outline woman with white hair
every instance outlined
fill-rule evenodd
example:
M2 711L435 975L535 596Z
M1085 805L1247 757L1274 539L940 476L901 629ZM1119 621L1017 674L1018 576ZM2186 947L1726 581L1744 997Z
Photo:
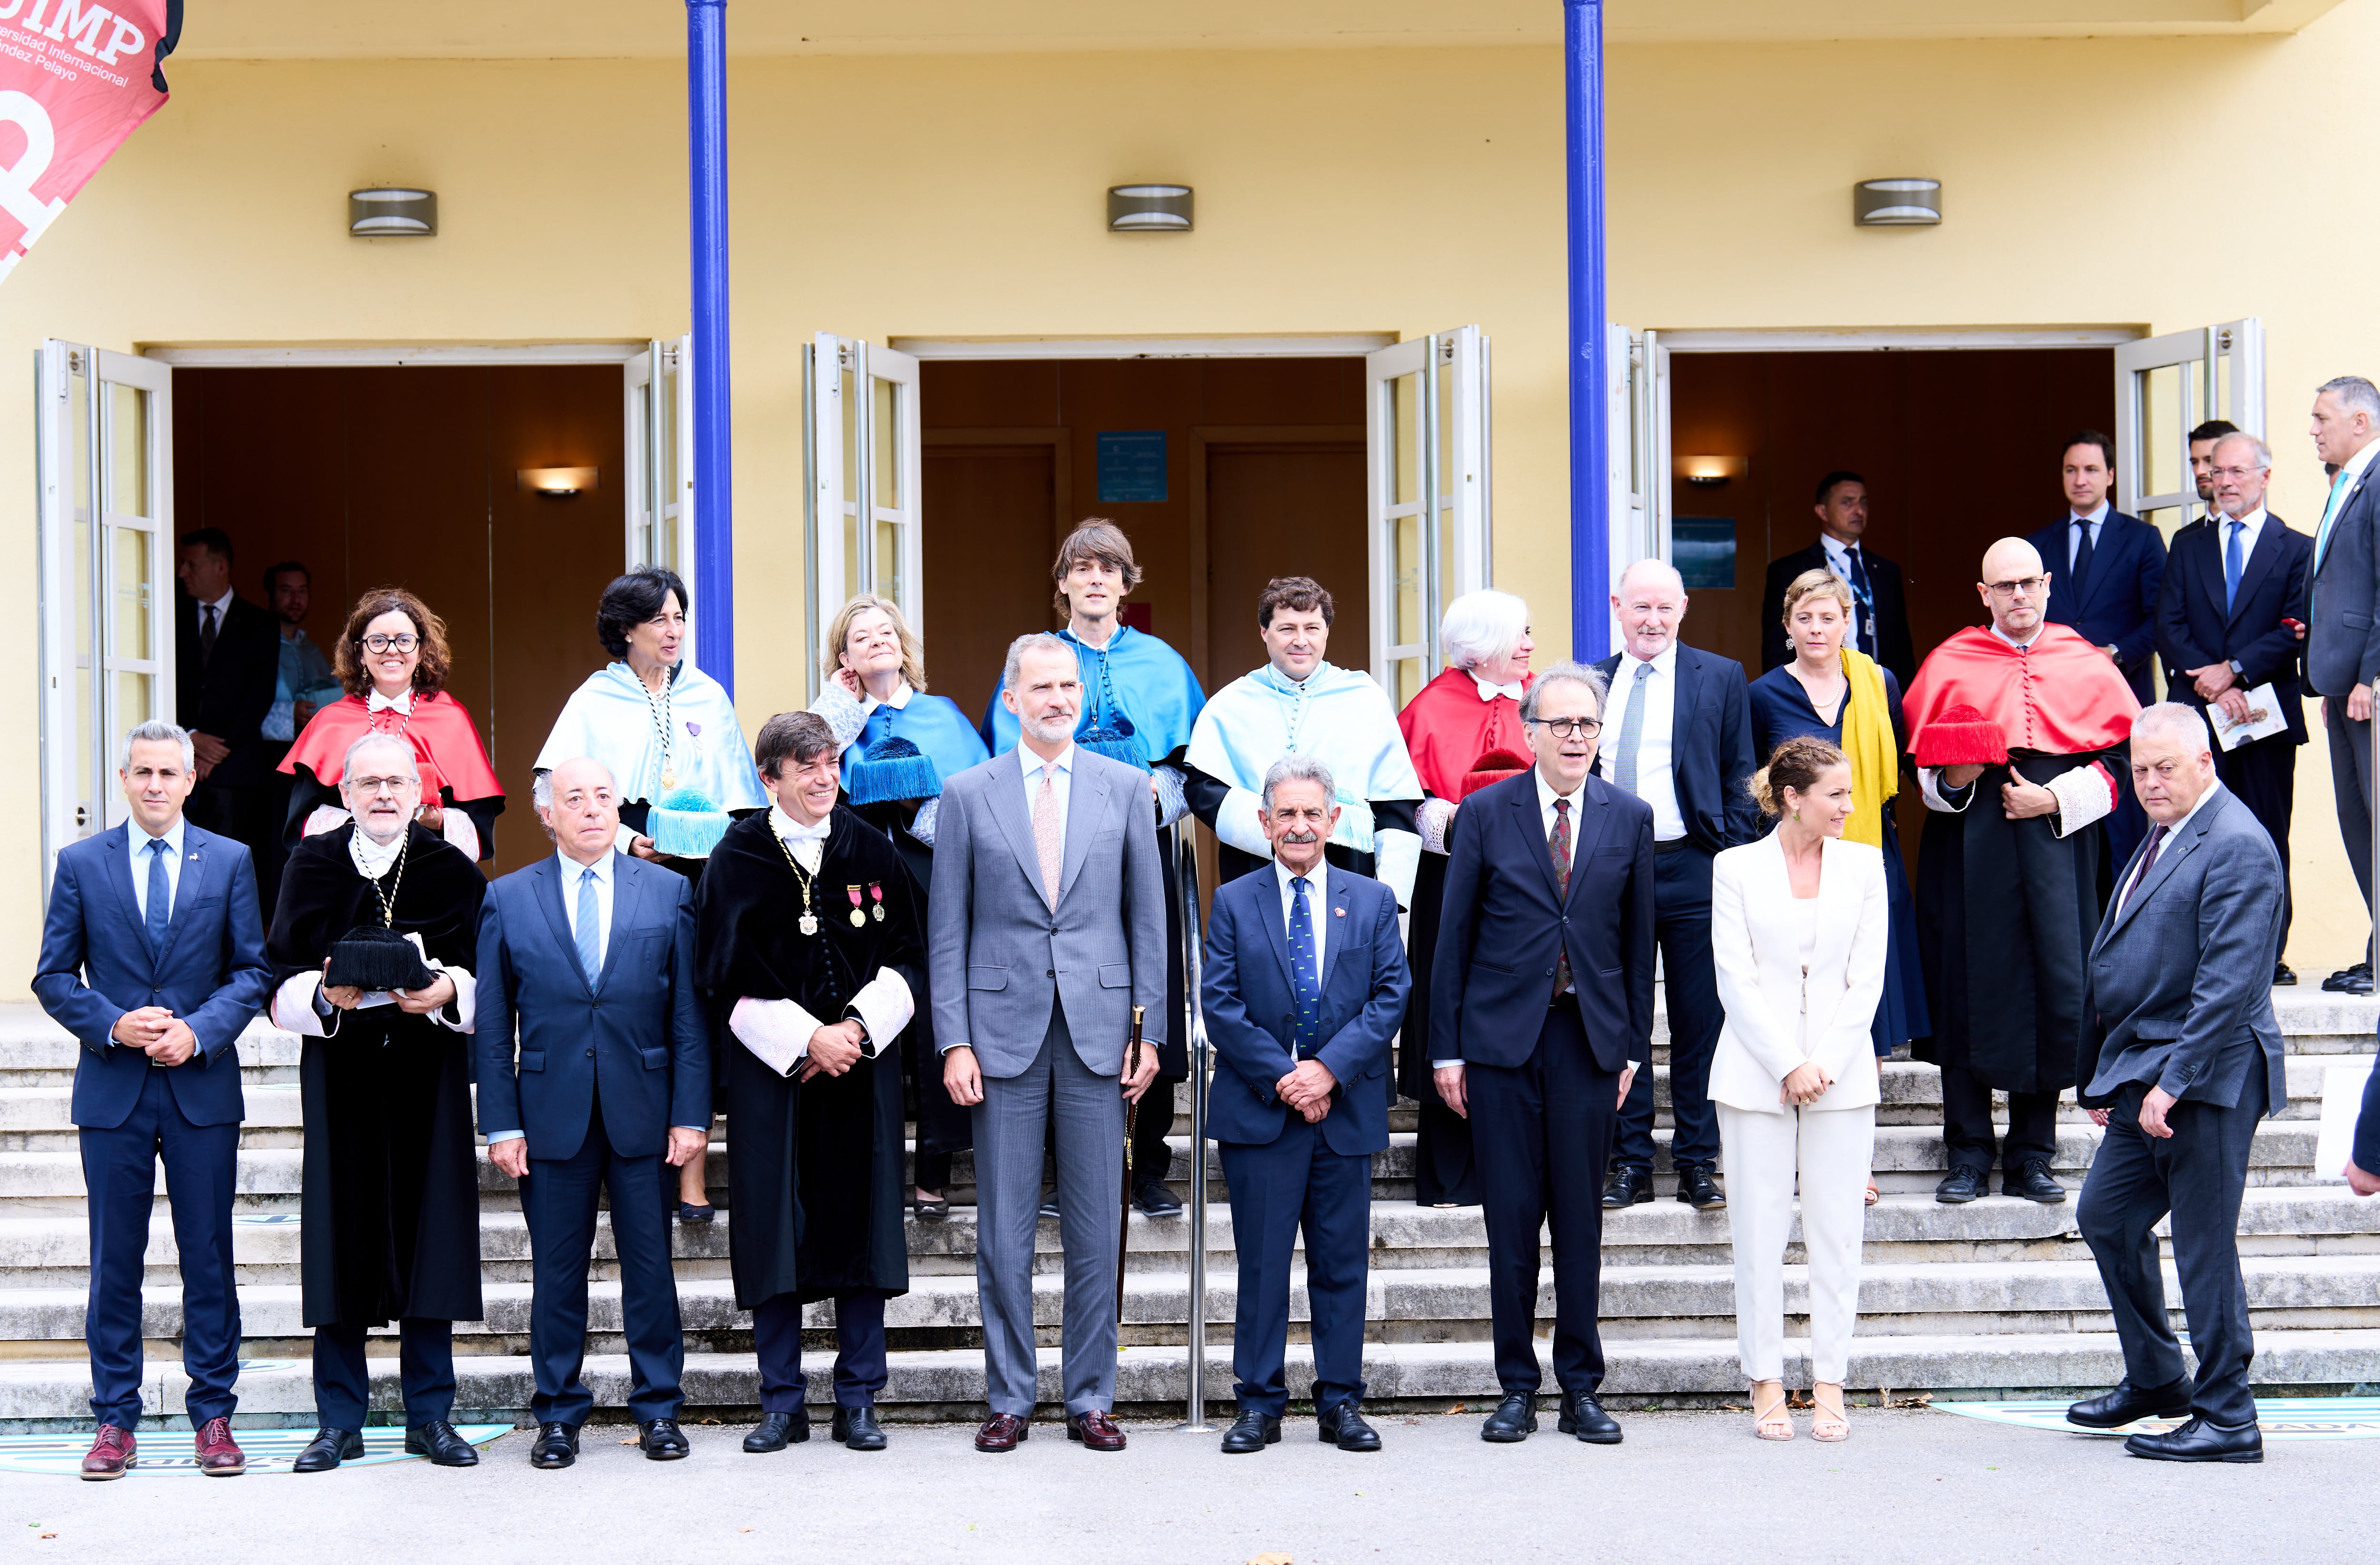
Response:
M1399 726L1427 796L1416 813L1423 848L1410 907L1409 954L1415 987L1402 1037L1398 1090L1420 1104L1415 1199L1423 1205L1477 1204L1481 1199L1479 1178L1472 1160L1469 1121L1440 1103L1434 1082L1429 1029L1429 976L1440 920L1448 848L1462 800L1476 789L1528 768L1531 753L1519 716L1519 701L1529 685L1532 651L1527 605L1518 596L1490 589L1464 594L1449 605L1440 626L1440 642L1445 666L1402 711Z

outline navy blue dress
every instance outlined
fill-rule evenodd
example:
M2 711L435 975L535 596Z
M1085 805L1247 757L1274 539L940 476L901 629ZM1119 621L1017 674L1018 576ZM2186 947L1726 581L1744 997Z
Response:
M1884 990L1872 1030L1876 1054L1888 1056L1897 1045L1930 1035L1931 1027L1917 940L1913 901L1889 804L1882 806L1882 848L1888 870L1889 937ZM1785 740L1801 736L1814 736L1840 746L1850 694L1833 725L1823 723L1789 664L1771 670L1750 684L1751 717L1757 756L1764 760ZM1898 753L1906 748L1900 683L1889 671L1880 669ZM1861 800L1858 808L1876 808L1875 802Z

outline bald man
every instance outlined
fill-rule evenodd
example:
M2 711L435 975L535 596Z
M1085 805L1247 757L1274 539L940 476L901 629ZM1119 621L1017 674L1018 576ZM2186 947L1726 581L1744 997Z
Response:
M1957 632L1926 658L1903 702L1927 814L1917 888L1920 948L1936 1027L1915 1052L1941 1067L1948 1170L1937 1200L1958 1204L1985 1194L1996 1151L2003 1166L2002 1192L2052 1204L2067 1197L2053 1175L2058 1093L2076 1082L2076 1045L2082 1021L2084 955L2099 922L2098 878L2105 828L2126 774L2126 744L2140 706L2116 662L2073 630L2044 619L2051 577L2032 544L2008 537L1986 551L1977 590L1991 624ZM1995 1141L1993 1090L2010 1094L2009 1134Z
M1715 1174L1720 1138L1706 1090L1710 1063L1725 1019L1718 1002L1710 936L1712 860L1719 850L1755 839L1759 821L1744 783L1755 764L1745 672L1737 662L1683 646L1677 638L1689 604L1679 572L1660 559L1646 559L1629 567L1610 599L1624 638L1624 650L1595 666L1609 684L1609 709L1597 762L1598 775L1652 807L1656 845L1656 933L1666 986L1674 1130L1671 1152L1679 1201L1704 1211L1724 1208L1726 1198ZM1649 1070L1635 1078L1621 1114L1603 1204L1611 1208L1652 1200L1654 1084Z

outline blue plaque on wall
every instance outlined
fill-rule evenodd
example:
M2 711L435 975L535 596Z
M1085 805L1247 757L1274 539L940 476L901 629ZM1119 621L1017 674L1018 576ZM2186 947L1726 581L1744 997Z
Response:
M1166 433L1162 430L1099 431L1097 435L1098 497L1100 503L1160 503L1167 501Z
M1679 573L1687 591L1733 589L1736 585L1736 521L1729 518L1679 517L1673 519L1671 562Z

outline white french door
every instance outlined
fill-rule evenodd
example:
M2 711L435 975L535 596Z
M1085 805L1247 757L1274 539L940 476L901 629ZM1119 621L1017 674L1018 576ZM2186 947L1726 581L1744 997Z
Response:
M805 509L805 561L813 598L808 629L808 686L814 698L820 679L820 642L845 601L864 592L894 601L914 630L922 621L922 546L920 521L922 459L918 360L905 352L829 333L819 333L806 350L804 368L808 487Z
M44 886L60 849L125 819L127 808L113 780L116 749L125 731L142 722L174 716L175 592L172 520L171 369L162 361L50 339L37 352L37 519L41 698L40 735Z
M1607 342L1607 404L1609 491L1608 580L1614 593L1626 569L1641 559L1671 557L1671 509L1669 353L1655 332L1609 324ZM1612 615L1608 645L1617 648L1621 639L1616 617Z
M629 570L651 564L674 571L693 589L697 509L693 484L692 339L690 334L673 340L655 340L624 365L626 487L625 559ZM684 642L686 661L692 662L694 641L690 633ZM688 607L689 627L698 609Z
M2116 504L2119 509L2155 524L2168 536L2201 509L2188 452L2188 432L2207 420L2223 419L2261 438L2265 433L2265 346L2260 319L2252 317L2119 344L2115 350L2117 425Z
M1490 341L1477 325L1467 325L1401 342L1367 354L1367 481L1373 673L1400 709L1443 665L1437 631L1447 604L1492 581Z

